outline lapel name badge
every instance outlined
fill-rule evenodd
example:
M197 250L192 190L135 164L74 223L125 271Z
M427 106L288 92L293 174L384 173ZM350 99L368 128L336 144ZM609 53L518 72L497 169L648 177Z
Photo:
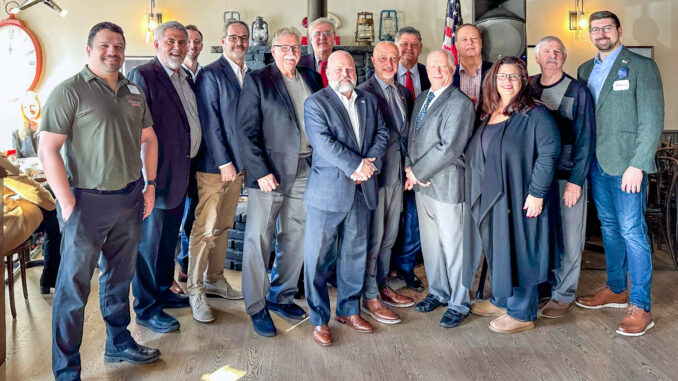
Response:
M139 95L140 93L138 89L135 85L127 84L128 88L131 94L134 94Z
M627 79L623 79L625 80L618 80L613 83L613 90L616 91L621 91L628 90L630 85L629 84L629 80Z

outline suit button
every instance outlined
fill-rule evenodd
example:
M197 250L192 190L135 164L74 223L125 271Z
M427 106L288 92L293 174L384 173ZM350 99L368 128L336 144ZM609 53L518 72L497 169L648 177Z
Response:
M186 158L190 158L190 155L186 155Z

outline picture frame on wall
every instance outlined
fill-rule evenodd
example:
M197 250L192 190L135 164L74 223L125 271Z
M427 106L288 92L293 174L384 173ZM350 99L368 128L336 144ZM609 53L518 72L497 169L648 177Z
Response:
M126 56L123 65L120 70L125 76L128 73L133 69L148 62L154 58L154 56Z
M654 46L627 46L625 45L627 49L628 49L633 52L640 55L651 59L654 60Z

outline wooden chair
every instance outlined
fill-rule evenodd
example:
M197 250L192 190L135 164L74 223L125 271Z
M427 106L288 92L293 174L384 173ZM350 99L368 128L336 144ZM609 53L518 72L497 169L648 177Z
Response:
M7 270L7 280L11 314L13 318L16 319L16 314L14 296L14 278L13 269L14 255L18 253L18 260L20 265L21 277L24 298L28 300L26 277L26 262L29 257L30 259L30 253L32 244L32 240L30 238L16 248L4 253L5 263Z

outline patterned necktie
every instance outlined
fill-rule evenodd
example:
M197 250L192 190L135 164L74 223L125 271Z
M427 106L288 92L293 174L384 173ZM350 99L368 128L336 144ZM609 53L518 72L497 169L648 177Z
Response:
M411 73L409 70L405 73L406 75L406 82L405 87L409 90L410 90L413 96L413 101L416 97Z
M434 99L435 95L433 91L429 90L429 93L424 104L423 105L416 122L416 128L417 132L420 129L421 123L427 111L429 105L433 99Z
M326 76L327 61L320 61L319 64L319 73L321 76L323 84L323 87L327 87L328 83L327 74Z
M386 96L394 118L396 122L396 127L400 130L404 122L403 119L402 114L398 105L396 97L396 91L390 86L386 86Z

